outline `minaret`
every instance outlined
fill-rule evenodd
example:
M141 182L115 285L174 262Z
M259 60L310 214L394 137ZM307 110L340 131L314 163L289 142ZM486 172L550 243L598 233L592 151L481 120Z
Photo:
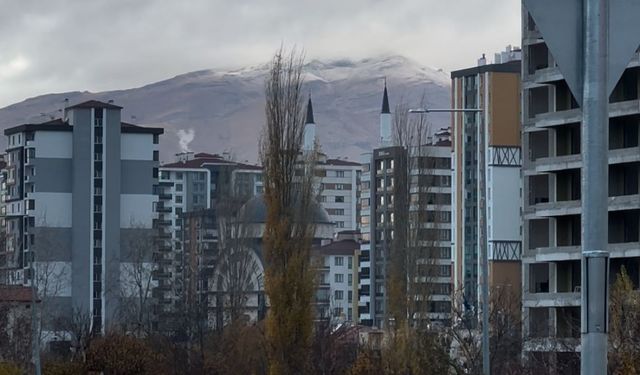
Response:
M388 147L392 145L392 137L391 114L389 104L387 89L386 81L385 79L384 90L383 95L382 108L380 116L380 147Z
M304 136L303 151L312 151L315 149L316 133L312 104L311 97L309 94L309 97L306 115L306 121L304 127Z

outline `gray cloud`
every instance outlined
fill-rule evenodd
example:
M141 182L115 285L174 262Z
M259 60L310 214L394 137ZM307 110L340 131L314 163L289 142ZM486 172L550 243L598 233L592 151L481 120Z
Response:
M176 1L154 0L19 0L0 0L0 107L25 98L51 92L78 90L101 90L134 87L197 69L238 67L265 62L282 43L304 48L308 58L358 58L388 53L403 54L424 64L451 70L472 65L480 54L497 52L507 44L518 44L520 27L520 0L322 0L186 0Z

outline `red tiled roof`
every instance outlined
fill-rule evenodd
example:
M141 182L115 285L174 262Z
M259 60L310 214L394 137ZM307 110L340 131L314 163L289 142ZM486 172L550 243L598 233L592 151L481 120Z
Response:
M354 251L360 247L360 245L357 241L348 239L347 240L335 241L323 246L313 248L312 251L314 255L353 255Z
M184 169L201 168L208 164L217 164L230 165L235 166L240 169L262 170L261 166L246 164L233 161L225 159L221 156L216 154L199 153L194 155L194 159L189 160L185 161L180 161L167 164L160 166L163 168L186 168Z
M27 303L32 301L32 293L31 288L23 286L10 286L6 285L4 286L0 286L0 302L27 302Z

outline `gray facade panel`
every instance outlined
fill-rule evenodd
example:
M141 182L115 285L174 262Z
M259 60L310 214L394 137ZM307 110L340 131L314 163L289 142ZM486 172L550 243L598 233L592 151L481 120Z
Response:
M42 300L41 304L39 307L46 311L42 318L42 329L46 331L61 331L67 327L67 322L73 318L74 309L72 303L72 297L51 296L51 297Z
M105 294L105 320L107 328L110 324L110 320L115 317L118 309L120 294L120 207L121 181L121 143L120 110L116 109L107 109L106 113L105 124L104 155L105 164L103 168L105 172L104 179L105 184L104 201L105 218L104 227L104 234L105 242L104 246L105 281L106 285Z
M67 262L71 262L72 258L72 228L42 227L35 227L30 231L34 234L35 240L33 247L36 254L36 261L40 261Z
M72 199L72 255L73 259L72 268L72 301L74 308L79 308L84 311L89 311L90 297L90 268L92 263L90 259L91 205L92 194L91 165L93 158L91 147L93 141L91 137L91 109L76 109L72 111L73 125L73 153L74 157L72 163L73 168Z
M158 163L154 161L136 160L123 160L121 164L121 188L122 194L153 194L153 186L156 180L153 176L153 169Z
M121 262L126 263L134 263L139 262L150 263L153 259L153 253L155 249L155 238L157 234L157 230L144 228L128 228L121 230L120 243L120 248Z
M29 177L34 183L36 193L37 192L68 193L72 191L72 159L58 158L33 158L33 164L35 168L35 175Z

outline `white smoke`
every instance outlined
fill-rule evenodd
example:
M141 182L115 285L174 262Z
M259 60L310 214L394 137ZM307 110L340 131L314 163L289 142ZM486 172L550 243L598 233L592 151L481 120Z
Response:
M179 129L176 133L179 138L179 144L182 152L187 152L191 151L189 147L189 145L194 139L195 135L195 131L192 129L185 130L183 129Z

